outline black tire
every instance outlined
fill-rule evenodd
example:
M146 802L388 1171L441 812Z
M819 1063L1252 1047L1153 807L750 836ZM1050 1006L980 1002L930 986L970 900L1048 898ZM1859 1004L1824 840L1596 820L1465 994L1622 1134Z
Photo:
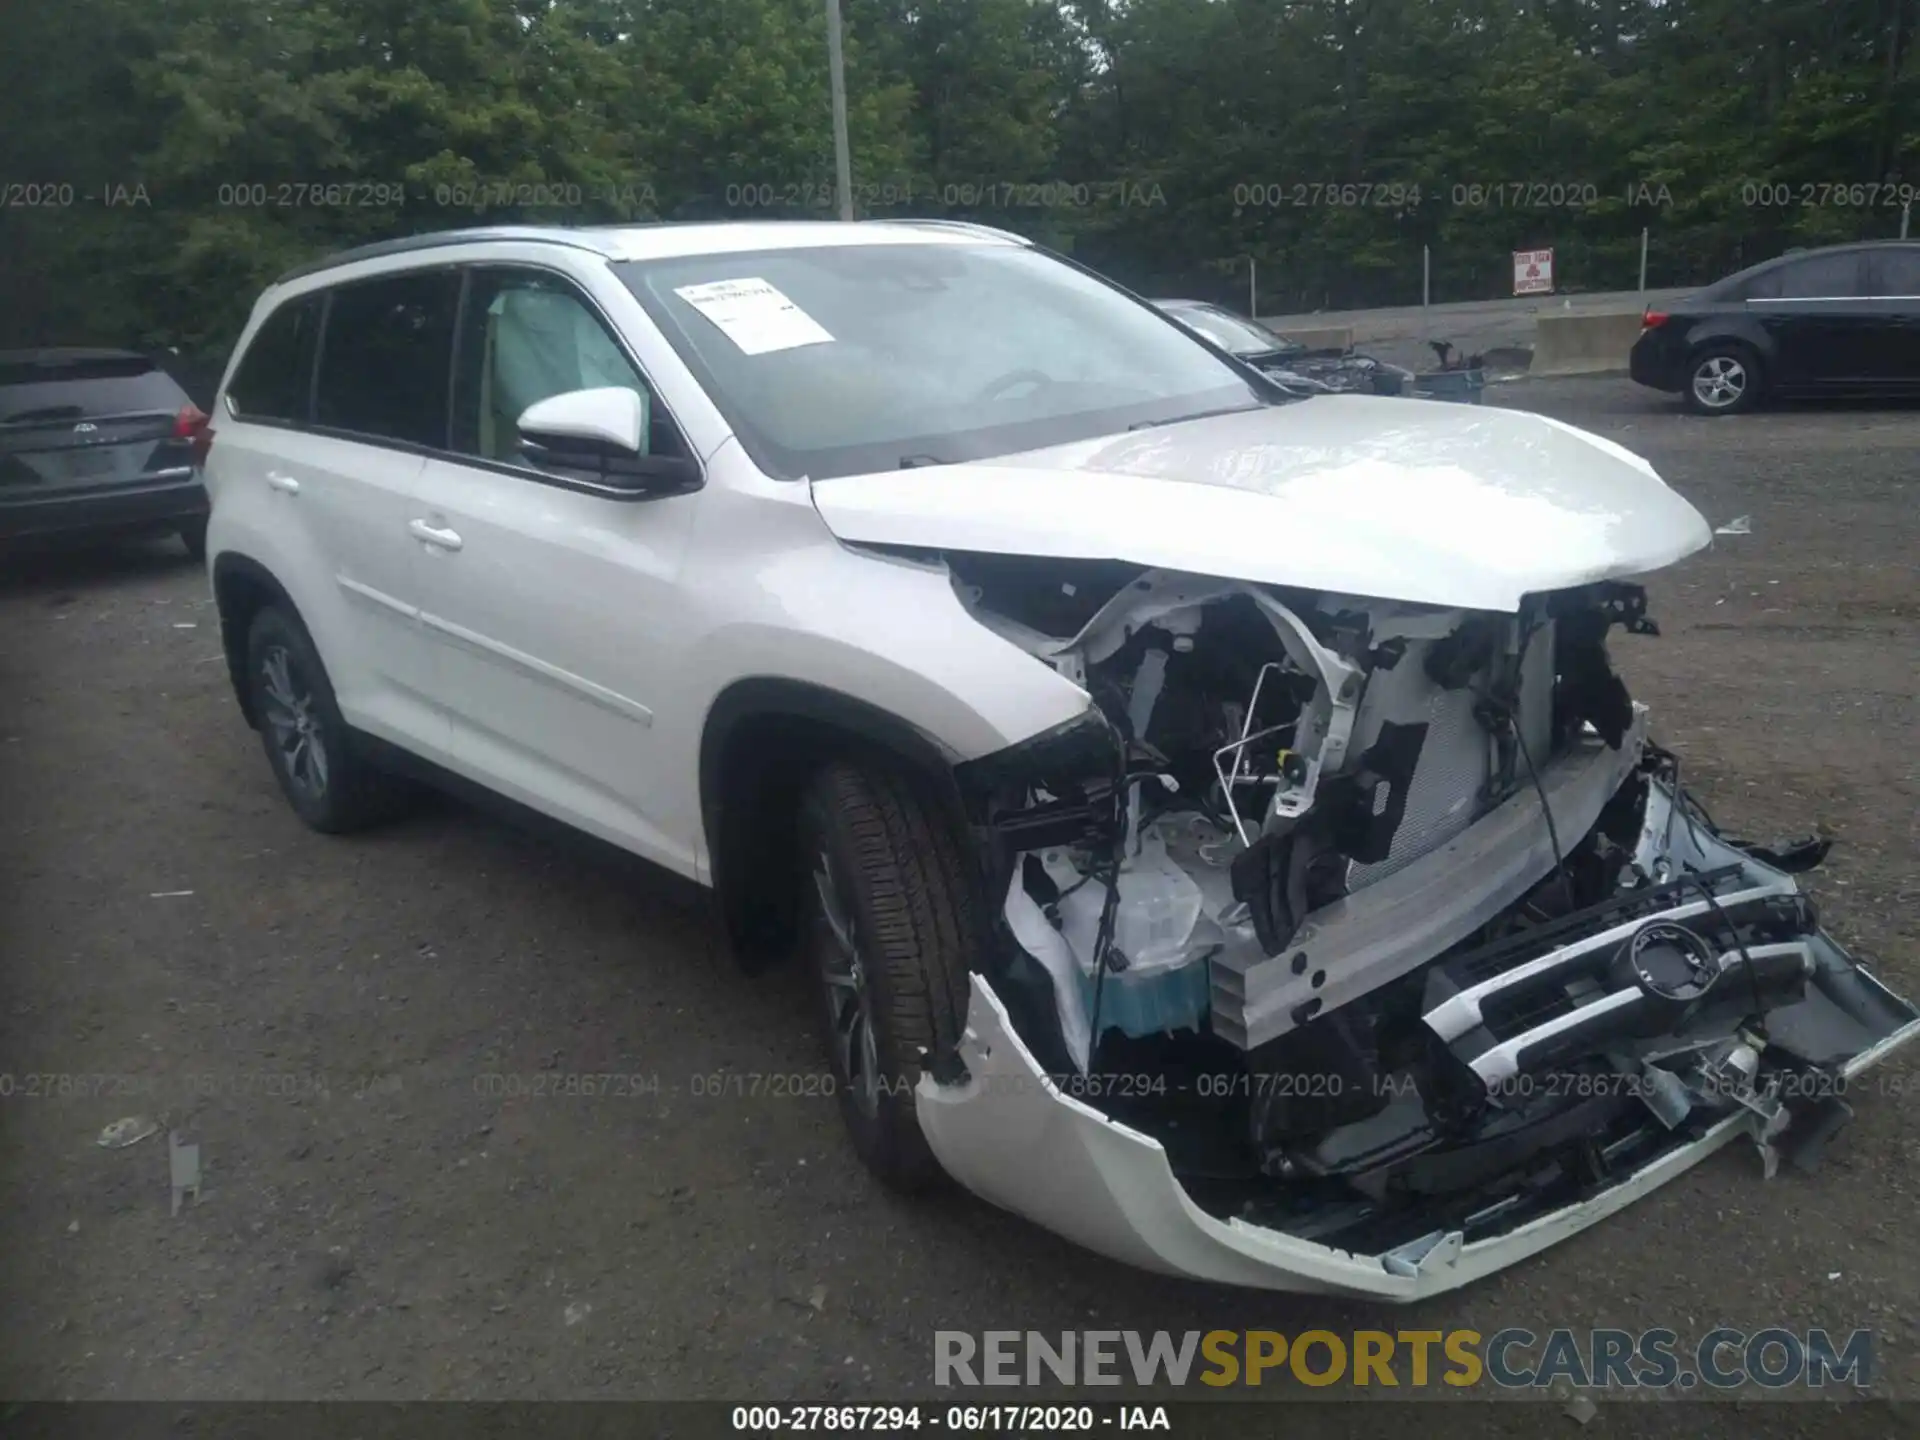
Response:
M270 605L254 616L247 637L247 677L250 699L270 765L288 803L309 827L326 834L348 833L388 820L403 810L412 792L405 782L377 768L364 755L364 745L341 717L326 671L303 625L287 611Z
M206 542L208 523L205 517L183 522L177 529L177 533L190 558L196 562L204 562L206 554Z
M906 774L880 763L834 761L816 773L803 795L799 829L806 918L804 947L840 1108L856 1152L872 1174L893 1188L913 1192L945 1178L918 1125L913 1094L930 1053L956 1043L964 1020L972 969L983 935L982 910L954 829ZM874 1085L868 1088L858 1040L842 1040L847 1005L863 1001L870 1021ZM850 925L862 995L829 977L845 969L826 890Z
M1687 407L1697 414L1718 416L1742 413L1752 410L1759 402L1765 390L1764 368L1759 356L1749 346L1733 341L1707 343L1689 357L1683 394ZM1715 386L1710 377L1714 369L1719 369L1722 384ZM1729 390L1726 382L1733 382L1734 389Z

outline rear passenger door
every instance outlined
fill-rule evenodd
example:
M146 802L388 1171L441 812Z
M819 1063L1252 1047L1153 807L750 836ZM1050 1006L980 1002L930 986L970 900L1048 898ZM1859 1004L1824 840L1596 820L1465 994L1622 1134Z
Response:
M1833 389L1872 383L1878 363L1875 354L1876 331L1882 317L1870 299L1863 253L1856 250L1812 255L1784 264L1767 276L1763 293L1756 293L1747 306L1768 332L1776 347L1777 382L1796 388Z
M409 524L426 453L445 446L448 422L447 384L459 285L458 272L446 267L400 272L346 283L327 290L313 390L311 423L296 452L263 478L308 531L344 619L333 652L321 651L349 722L430 755L438 755L448 734L445 719L433 709L428 675L436 653L423 636L419 619L421 564Z
M1920 245L1900 246L1871 251L1868 255L1868 284L1883 318L1877 329L1877 343L1880 353L1877 368L1888 387L1905 391L1920 390Z
M471 267L462 306L453 383L452 456L428 460L411 514L424 567L423 620L440 653L431 673L439 706L451 720L454 767L512 798L648 856L688 869L684 848L659 830L653 711L675 683L663 660L681 623L675 588L698 494L649 499L612 497L536 466L519 451L516 420L528 405L584 387L623 386L640 392L652 414L649 453L691 453L632 357L590 298L566 277L540 268L501 265Z

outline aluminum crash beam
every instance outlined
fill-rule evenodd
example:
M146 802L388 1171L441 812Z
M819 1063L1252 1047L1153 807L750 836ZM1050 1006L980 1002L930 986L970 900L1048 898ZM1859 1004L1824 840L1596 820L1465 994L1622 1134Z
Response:
M1311 914L1281 954L1270 957L1251 947L1230 948L1211 962L1213 1030L1243 1049L1252 1049L1389 982L1464 939L1519 900L1552 871L1557 859L1540 796L1525 786L1451 841L1360 891ZM1635 703L1632 722L1617 751L1591 735L1541 769L1540 780L1559 835L1570 845L1591 830L1607 803L1640 763L1646 739L1647 708Z

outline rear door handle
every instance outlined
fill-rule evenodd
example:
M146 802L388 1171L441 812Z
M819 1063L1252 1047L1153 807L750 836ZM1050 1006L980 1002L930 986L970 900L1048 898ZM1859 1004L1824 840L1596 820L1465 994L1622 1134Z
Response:
M269 471L266 476L266 483L273 489L292 495L297 495L301 488L298 480L292 476L276 471Z
M411 534L423 542L445 550L457 551L462 548L463 542L459 534L451 529L436 528L423 520L416 519L410 522L408 527Z

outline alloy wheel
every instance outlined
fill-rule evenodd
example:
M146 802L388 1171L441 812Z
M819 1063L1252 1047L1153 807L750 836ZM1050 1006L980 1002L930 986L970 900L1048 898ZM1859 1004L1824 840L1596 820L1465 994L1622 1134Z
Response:
M287 647L275 645L266 652L261 663L263 714L289 783L315 800L325 795L329 777L329 761L324 728L317 711L311 687L304 682L296 662Z
M1702 406L1711 409L1726 409L1738 403L1747 391L1748 375L1743 364L1733 356L1721 354L1708 357L1696 368L1692 380L1693 394Z
M840 1083L846 1084L862 1113L872 1118L878 1114L882 1083L874 1023L872 990L868 969L862 957L853 914L830 856L820 853L813 875L825 941L820 958L821 978L825 986L834 1056L838 1063Z

